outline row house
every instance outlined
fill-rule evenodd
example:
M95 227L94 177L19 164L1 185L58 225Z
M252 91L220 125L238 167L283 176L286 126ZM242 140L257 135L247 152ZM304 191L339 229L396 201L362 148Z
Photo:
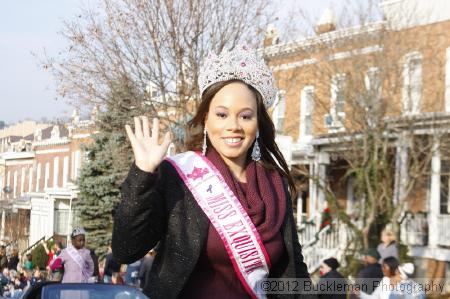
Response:
M408 147L407 134L435 135L432 156L428 165L429 175L424 175L410 194L410 204L404 214L410 226L402 228L402 240L409 245L410 253L424 269L428 266L438 263L443 270L450 260L450 236L447 228L450 224L449 194L449 176L450 164L440 150L440 138L450 131L450 7L448 1L388 0L380 2L383 20L349 28L337 28L335 14L330 10L326 11L315 27L316 35L288 43L280 43L274 27L268 28L262 54L273 70L280 90L272 115L277 132L277 141L292 169L305 169L313 179L301 186L301 194L297 203L298 226L304 226L305 219L318 225L321 213L326 206L325 193L319 186L320 182L328 181L338 202L350 215L359 200L354 193L352 178L346 176L347 165L339 156L362 127L362 121L369 129L376 121L369 112L361 121L361 109L370 109L383 112L383 125L387 133L392 134L392 157L397 163L393 183L395 189L394 196L401 196L402 183L410 171L405 163L412 148ZM329 248L325 255L318 255L316 249L305 246L305 254L314 253L309 265L313 272L318 266L321 259L337 253ZM308 237L300 236L304 243L308 244ZM333 245L339 247L338 237ZM309 236L315 236L317 231L312 231Z
M90 136L93 126L93 120L79 120L79 116L75 114L70 123L52 125L43 129L39 128L29 135L21 138L22 148L10 142L8 150L0 154L0 161L3 165L0 171L0 183L2 187L0 193L3 210L1 240L5 242L12 241L18 242L19 248L23 249L39 240L43 237L48 238L52 237L65 242L73 226L78 224L77 210L73 207L77 199L78 191L75 183L84 159L82 145L90 142ZM14 228L15 224L8 220L7 215L14 215L18 213L24 215L21 224L15 227L23 229L19 236L3 233L4 228L10 226Z

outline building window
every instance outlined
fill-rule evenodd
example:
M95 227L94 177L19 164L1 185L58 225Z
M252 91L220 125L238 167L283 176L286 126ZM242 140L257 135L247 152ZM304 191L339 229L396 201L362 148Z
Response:
M21 171L21 175L20 190L20 196L22 196L24 192L25 184L25 167L22 167Z
M338 131L343 130L345 115L346 89L346 74L337 74L332 77L331 83L331 87L330 94L331 92L330 105L330 113L325 116L325 124L329 129L331 131Z
M69 158L67 155L63 160L63 187L65 187L67 186L69 171Z
M59 170L59 157L55 157L54 159L53 168L53 185L52 187L56 189L57 188L58 188Z
M40 187L41 173L41 163L38 163L37 165L36 178L36 182L35 191L38 192Z
M74 179L76 180L78 178L80 166L81 166L81 151L79 150L75 152L74 167Z
M312 135L313 125L313 116L314 94L314 86L307 86L302 89L301 94L300 128L300 139Z
M17 192L18 176L18 172L16 171L18 170L14 171L13 182L14 186L13 184L13 198L16 198Z
M31 167L29 168L28 183L28 192L32 192L32 188L33 172L33 168Z
M48 161L45 165L45 169L44 182L44 188L47 188L48 187L49 179L50 165Z
M445 106L446 112L450 112L450 46L446 51L446 57L445 76Z
M403 71L403 90L402 94L403 98L403 108L404 114L414 114L419 112L422 89L422 58L419 53L415 52L406 55L404 60Z
M346 78L345 74L338 74L333 77L332 82L331 93L331 97L332 107L334 108L336 116L344 116L345 118L345 97L346 99L345 92Z
M278 93L277 98L273 112L273 118L276 131L276 133L281 134L282 134L284 126L285 112L285 104L286 106L285 99L285 91L281 89Z
M67 235L69 231L69 209L55 209L54 214L54 233L56 234L63 235Z
M366 90L368 92L368 96L369 104L376 103L378 103L381 97L381 86L379 70L377 67L373 67L369 68L365 75L364 81Z

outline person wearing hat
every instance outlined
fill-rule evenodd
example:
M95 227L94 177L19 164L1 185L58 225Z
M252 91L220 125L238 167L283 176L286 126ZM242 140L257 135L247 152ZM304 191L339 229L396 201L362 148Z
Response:
M62 278L62 283L83 283L88 282L93 275L94 271L94 264L89 250L85 248L85 230L81 227L77 227L72 231L71 238L71 243L66 248L62 250L60 254L57 258L63 266L64 270ZM56 265L60 263L53 263Z
M333 257L323 260L319 268L320 274L320 278L318 283L319 291L325 290L324 292L318 295L319 298L324 299L345 299L346 295L344 285L345 281L343 275L337 271L340 265L336 258ZM326 286L331 284L332 282L333 288L331 291Z
M374 291L370 295L363 291L358 294L361 299L387 299L396 298L425 299L425 294L418 286L414 287L415 282L409 279L406 272L411 273L414 271L414 266L411 264L400 265L398 259L395 257L391 256L383 259L382 266L382 270L384 276Z
M374 290L376 285L380 282L383 277L382 265L378 263L379 259L380 259L380 255L376 248L368 248L362 252L362 256L363 268L357 273L356 280L356 285L360 286L362 290L366 291L367 294L371 294Z
M246 46L237 46L230 51L224 50L218 56L212 53L205 59L199 74L199 102L194 116L187 125L186 151L170 157L165 157L171 140L169 131L161 140L159 134L159 120L154 118L152 126L146 116L134 117L134 131L130 125L125 126L135 160L121 189L122 199L115 211L112 247L114 256L120 263L127 264L139 260L160 241L160 247L144 285L143 292L151 298L250 298L263 297L260 282L268 278L298 278L309 279L308 269L303 260L292 209L292 198L296 199L296 189L286 161L275 141L275 128L268 111L277 95L273 74L264 61L256 52Z

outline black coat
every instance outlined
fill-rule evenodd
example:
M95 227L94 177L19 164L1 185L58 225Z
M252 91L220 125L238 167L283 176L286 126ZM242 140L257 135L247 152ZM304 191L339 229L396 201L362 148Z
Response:
M159 247L152 268L147 277L147 283L142 291L151 298L176 298L183 288L197 263L201 250L206 244L209 221L176 171L169 162L163 161L156 172L152 174L142 171L134 164L122 186L122 199L115 211L112 241L112 248L114 256L118 262L125 264L131 263L141 258L160 241ZM271 269L270 277L279 278L304 278L309 279L309 274L303 259L295 225L291 201L288 195L287 200L285 219L281 228L286 250L285 256ZM288 193L285 183L286 195Z
M331 270L319 279L318 286L319 284L319 292L324 289L324 292L317 296L321 299L343 299L347 298L345 290L346 282L344 278L341 273L336 270Z

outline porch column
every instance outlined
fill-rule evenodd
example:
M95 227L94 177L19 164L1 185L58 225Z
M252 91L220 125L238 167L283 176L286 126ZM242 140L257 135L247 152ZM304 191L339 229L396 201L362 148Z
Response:
M408 182L408 149L409 139L405 132L400 137L397 142L396 153L395 172L394 195L393 202L397 204L404 198L405 194L405 189Z
M429 201L428 218L428 222L429 226L428 233L429 234L428 238L430 247L437 247L439 238L438 220L437 218L440 213L440 185L441 165L441 161L439 147L439 140L435 137L433 148L433 155L431 165L431 184Z
M308 220L313 220L316 212L315 205L316 207L317 193L317 185L315 179L317 177L316 172L317 166L318 166L316 161L314 161L310 163L310 172L309 187L309 191L308 216Z
M326 192L323 190L326 185L326 168L329 163L330 158L328 153L319 152L316 156L314 163L314 171L312 181L310 181L310 186L312 186L310 201L310 219L315 219L316 225L320 225L320 214L324 208L326 204Z

